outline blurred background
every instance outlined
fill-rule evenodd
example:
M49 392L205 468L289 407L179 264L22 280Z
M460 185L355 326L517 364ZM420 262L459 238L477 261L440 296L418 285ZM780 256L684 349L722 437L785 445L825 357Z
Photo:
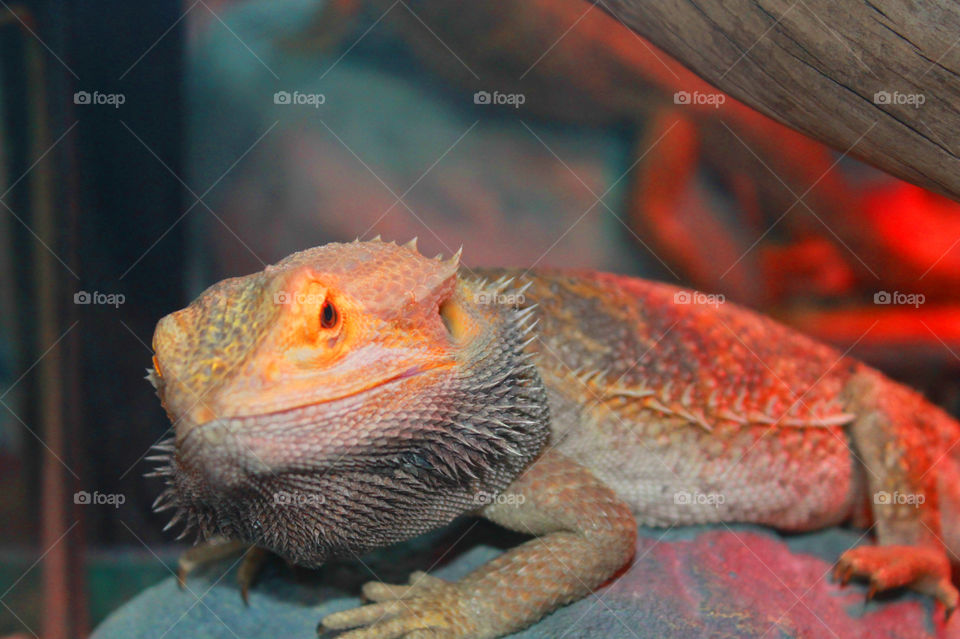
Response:
M297 249L360 237L405 241L417 235L424 254L452 254L462 245L465 264L579 268L616 271L695 287L762 311L874 364L957 414L960 409L960 210L956 203L884 174L786 128L711 87L602 9L582 0L505 0L451 5L441 0L266 0L155 2L0 2L0 516L0 636L79 637L139 590L168 576L180 550L150 506L161 485L144 477L149 446L164 438L170 425L144 376L154 324L219 279L260 269Z

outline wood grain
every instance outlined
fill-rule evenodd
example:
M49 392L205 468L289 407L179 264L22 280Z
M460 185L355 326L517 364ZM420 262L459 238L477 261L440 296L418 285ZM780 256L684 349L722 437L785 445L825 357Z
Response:
M768 115L804 133L911 182L960 200L960 31L960 5L950 0L906 1L898 0L601 0L598 5L659 46L709 82Z

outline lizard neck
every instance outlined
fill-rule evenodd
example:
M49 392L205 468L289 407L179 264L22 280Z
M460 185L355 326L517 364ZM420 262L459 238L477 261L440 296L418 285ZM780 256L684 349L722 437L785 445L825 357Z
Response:
M464 466L464 473L457 473L453 466L444 473L474 491L499 491L514 479L541 451L549 438L550 422L547 394L532 352L527 348L535 336L535 308L521 308L522 295L511 288L511 281L506 279L491 282L461 275L451 296L438 308L452 339L458 344L458 362L456 378L452 383L456 396L449 404L457 413L442 426L449 437L447 452L437 447L431 456L439 467L446 456Z

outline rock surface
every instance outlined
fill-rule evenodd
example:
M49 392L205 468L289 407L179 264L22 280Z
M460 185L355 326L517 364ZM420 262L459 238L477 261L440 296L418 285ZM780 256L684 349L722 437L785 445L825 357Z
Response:
M928 637L960 637L960 620L944 626L941 610L925 598L906 591L883 595L866 605L864 584L851 584L843 589L831 581L830 570L837 555L847 548L867 541L853 531L834 529L787 537L755 526L720 526L666 530L640 529L635 562L615 580L589 597L555 612L513 639L574 639L600 637L609 639L712 638L855 638L900 639ZM405 581L406 572L436 564L433 574L454 580L513 544L499 529L483 524L475 529L445 531L354 562L340 562L310 573L295 573L278 562L268 566L251 592L249 608L243 604L229 562L212 565L191 576L188 591L180 591L172 577L147 590L113 614L94 634L92 639L160 639L164 637L208 637L214 639L244 639L257 637L312 638L319 619L328 613L356 606L360 583L380 577L391 582ZM452 547L471 547L466 552L445 554Z

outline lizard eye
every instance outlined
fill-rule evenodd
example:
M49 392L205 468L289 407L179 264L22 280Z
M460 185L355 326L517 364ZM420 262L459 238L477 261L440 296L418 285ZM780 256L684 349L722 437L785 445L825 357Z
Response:
M323 304L320 311L320 324L323 329L332 329L338 324L339 318L339 313L333 304L327 299Z

